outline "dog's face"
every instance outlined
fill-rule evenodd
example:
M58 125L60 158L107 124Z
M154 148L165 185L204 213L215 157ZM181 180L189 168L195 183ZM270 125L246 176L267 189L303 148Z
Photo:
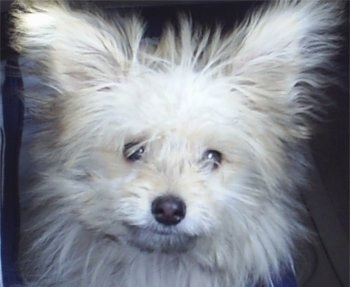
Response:
M88 226L99 230L116 240L124 240L143 249L165 251L182 251L194 246L198 237L214 236L231 221L248 208L263 206L265 201L259 197L247 181L250 173L255 171L248 136L242 132L245 112L244 100L238 91L232 100L232 92L226 78L209 78L184 69L157 72L144 70L126 80L117 87L106 90L102 96L94 94L86 95L84 100L79 103L80 112L72 113L68 122L77 125L79 130L88 130L82 140L91 144L76 154L71 170L79 174L76 182L72 179L82 192L73 195L80 200L78 211L80 219ZM107 106L103 109L103 116L89 110L97 109L95 102L96 97ZM67 133L73 129L69 126ZM82 141L80 146L85 147ZM80 124L86 122L85 126Z
M190 20L181 19L179 32L169 27L158 40L142 40L144 27L136 17L117 19L113 25L98 17L71 10L63 5L46 3L39 7L28 8L16 18L18 34L14 45L42 66L39 74L43 83L53 91L37 101L36 114L44 123L34 155L43 167L45 176L43 185L59 198L57 202L67 213L72 214L85 226L110 239L145 250L170 252L190 250L202 241L216 242L222 246L223 255L229 248L252 260L261 254L272 257L279 252L285 254L298 224L295 218L292 191L299 176L297 150L298 143L308 135L304 119L312 114L311 105L306 96L312 87L318 87L322 85L311 71L323 65L335 46L319 31L331 31L336 25L333 13L322 13L333 8L325 3L319 11L310 0L302 3L280 3L254 15L234 31L225 35L218 30L204 31L193 27Z

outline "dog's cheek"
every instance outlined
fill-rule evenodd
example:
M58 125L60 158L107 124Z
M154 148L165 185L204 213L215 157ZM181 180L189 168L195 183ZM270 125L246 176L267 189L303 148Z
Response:
M118 213L120 209L120 203L128 197L127 188L137 177L138 172L125 162L118 154L108 151L91 151L84 159L76 163L76 166L63 174L51 176L49 186L57 186L57 190L63 202L64 206L70 206L70 212L73 216L75 221L79 222L90 229L101 230L118 230L121 224L122 219Z
M118 190L119 186L123 183L117 180L112 181L107 179L94 179L96 180L75 181L70 184L76 186L77 191L70 194L66 200L68 204L72 205L73 212L76 216L76 220L89 229L100 230L105 230L113 226L118 226L118 221L115 215L115 210L114 205L115 199L113 196L113 190Z
M108 170L105 175L91 178L84 196L90 199L82 199L86 202L81 201L81 205L85 207L81 211L81 218L89 224L93 222L103 229L108 229L110 234L115 234L118 230L119 226L125 223L130 225L143 226L149 225L152 220L151 209L151 203L153 198L160 194L159 190L166 190L166 186L160 177L147 173L141 166L137 167L126 163L121 163L117 164L113 164L103 168Z
M252 194L247 183L247 177L251 174L251 170L248 171L248 167L242 160L223 163L220 169L206 179L205 189L206 191L206 200L208 204L212 206L212 212L215 212L215 217L219 219L215 222L221 226L227 217L231 221L236 219L241 216L242 212L249 208L256 203L255 194Z

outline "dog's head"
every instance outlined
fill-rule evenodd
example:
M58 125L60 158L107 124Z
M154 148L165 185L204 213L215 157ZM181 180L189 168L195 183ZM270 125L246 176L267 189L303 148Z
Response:
M99 16L73 10L64 4L44 4L26 7L16 15L16 34L15 47L34 60L40 69L39 76L51 92L35 96L35 114L43 123L33 155L45 168L43 184L57 200L52 204L61 205L65 212L73 214L82 224L110 238L148 251L183 252L194 248L202 241L222 249L222 254L216 256L218 261L229 260L233 252L246 260L261 262L264 256L271 259L265 266L271 266L280 254L287 254L298 225L294 212L295 204L293 192L296 184L304 180L299 167L304 164L298 150L300 141L309 135L305 119L311 115L311 91L324 85L315 70L325 66L337 44L331 33L338 23L337 10L334 3L308 1L276 3L256 13L230 33L223 33L217 28L207 31L193 25L189 19L180 18L178 30L169 26L158 40L143 39L144 25L135 17L125 18L118 15L114 22L107 22Z

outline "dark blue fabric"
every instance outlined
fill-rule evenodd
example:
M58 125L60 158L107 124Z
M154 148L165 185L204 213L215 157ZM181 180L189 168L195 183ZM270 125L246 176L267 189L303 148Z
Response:
M250 285L250 287L298 287L294 273L291 268L287 269L283 269L283 273L282 273L277 276L271 276L273 277L271 282L267 285L263 284L258 284L254 286Z
M273 280L273 285L270 287L297 287L297 284L296 279L293 272L292 271L288 271L283 274L283 276L277 279Z
M19 151L21 134L23 115L23 107L19 97L19 93L22 88L22 82L18 67L17 59L7 61L5 69L5 80L2 89L2 101L4 129L4 136L5 142L3 147L4 157L3 173L4 177L3 194L1 210L1 247L2 271L4 283L4 287L12 286L19 282L15 265L17 253L18 233L19 229L18 182L18 171Z

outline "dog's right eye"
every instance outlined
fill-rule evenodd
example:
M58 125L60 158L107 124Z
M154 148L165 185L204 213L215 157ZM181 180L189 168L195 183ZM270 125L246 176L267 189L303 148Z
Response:
M145 151L145 147L143 146L139 146L138 143L129 143L124 146L124 150L123 152L125 159L132 162L137 161L141 159Z

